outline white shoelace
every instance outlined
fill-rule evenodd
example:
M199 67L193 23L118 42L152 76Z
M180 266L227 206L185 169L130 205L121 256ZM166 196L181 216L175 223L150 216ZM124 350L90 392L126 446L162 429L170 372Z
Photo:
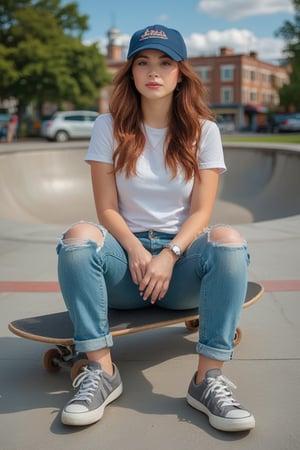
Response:
M215 394L215 398L217 402L221 408L227 406L241 406L232 396L231 388L236 389L236 386L228 379L222 375L215 378L211 377L207 379L208 388L205 394L206 399L213 391Z
M94 393L98 387L102 371L99 370L95 371L90 370L86 367L84 367L83 371L77 375L73 382L74 390L80 386L79 391L73 396L72 402L77 401L85 401L91 403Z

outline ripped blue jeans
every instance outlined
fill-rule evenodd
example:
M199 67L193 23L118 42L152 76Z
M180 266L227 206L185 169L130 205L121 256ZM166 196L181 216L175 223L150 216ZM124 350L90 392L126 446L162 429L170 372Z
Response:
M199 338L196 348L197 352L210 358L222 361L231 360L233 352L233 340L246 294L249 257L246 243L231 245L211 241L210 236L211 228L194 240L175 265L167 294L162 300L155 302L158 307L170 309L188 309L198 307L200 317ZM74 326L74 341L78 352L89 352L112 346L113 342L109 329L108 316L108 308L129 309L153 307L148 301L143 301L139 293L138 286L133 283L128 266L127 254L115 238L103 227L96 225L102 232L105 240L101 246L92 240L64 239L64 233L57 246L58 260L58 274L61 291ZM155 256L174 236L169 234L151 230L135 234L143 245Z

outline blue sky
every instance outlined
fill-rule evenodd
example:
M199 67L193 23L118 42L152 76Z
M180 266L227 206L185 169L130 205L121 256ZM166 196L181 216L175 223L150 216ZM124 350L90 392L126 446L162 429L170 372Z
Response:
M183 35L187 45L189 56L209 54L216 54L221 46L230 46L237 52L247 53L251 50L257 51L260 59L271 60L281 57L284 43L281 39L275 37L274 32L287 20L293 21L294 15L292 0L152 0L147 2L143 1L117 0L102 1L96 0L77 0L79 11L90 16L89 21L90 30L84 35L84 40L98 42L101 49L105 52L108 28L115 27L120 30L120 44L126 46L132 33L136 30L155 23L160 23L178 29Z

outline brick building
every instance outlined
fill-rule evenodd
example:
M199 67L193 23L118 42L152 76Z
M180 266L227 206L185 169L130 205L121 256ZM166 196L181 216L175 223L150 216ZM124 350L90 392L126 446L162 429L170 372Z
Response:
M207 90L207 99L212 110L223 119L233 121L237 129L247 128L255 131L258 125L266 119L267 113L275 110L279 105L278 89L289 82L289 67L272 64L259 60L256 51L248 54L235 54L232 49L223 46L218 55L208 56L190 57L189 61L201 78ZM118 43L119 30L111 28L108 32L107 65L113 73L124 63L123 49ZM101 91L100 98L99 111L103 112L107 110L109 95L109 87Z
M244 54L235 54L231 48L222 47L218 56L203 56L191 58L189 60L207 88L208 94L208 99L210 106L216 113L233 120L237 128L247 127L251 129L255 129L269 111L273 111L279 104L279 100L278 89L289 82L288 68L272 64L259 60L256 52L252 52L248 55Z

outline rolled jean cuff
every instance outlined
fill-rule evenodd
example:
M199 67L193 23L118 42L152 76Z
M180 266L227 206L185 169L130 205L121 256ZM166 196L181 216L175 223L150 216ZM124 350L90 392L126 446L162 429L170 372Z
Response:
M216 348L210 347L206 345L199 343L197 343L196 348L197 353L209 358L212 359L220 361L228 361L232 359L233 357L233 350L218 349Z
M100 350L107 347L112 347L113 345L113 339L111 334L109 333L108 335L94 339L87 340L83 341L78 341L74 338L74 342L76 349L77 352L90 352Z

